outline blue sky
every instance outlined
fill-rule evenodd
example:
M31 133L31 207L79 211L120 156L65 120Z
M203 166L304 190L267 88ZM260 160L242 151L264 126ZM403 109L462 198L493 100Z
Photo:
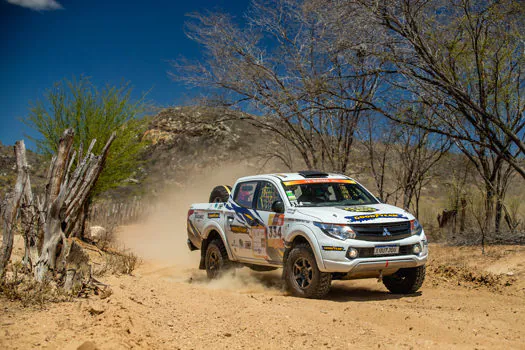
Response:
M183 86L172 81L166 73L171 69L167 61L181 56L198 59L201 55L197 44L186 38L183 30L187 12L207 10L223 10L240 17L249 5L248 0L195 0L187 1L171 0L147 1L129 0L125 1L85 0L0 0L0 25L1 29L0 50L0 141L4 144L12 144L26 134L35 134L19 120L27 115L29 102L37 99L58 80L82 75L89 76L96 85L113 84L130 81L136 96L151 89L147 98L160 106L184 103L196 91L189 91Z

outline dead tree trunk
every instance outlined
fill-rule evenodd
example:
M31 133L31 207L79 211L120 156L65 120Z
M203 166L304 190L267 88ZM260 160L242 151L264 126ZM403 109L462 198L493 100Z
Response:
M56 278L58 272L65 277L64 285L69 291L92 280L88 256L84 253L79 245L73 246L69 244L64 231L68 226L72 228L77 227L77 221L83 217L83 212L92 190L104 166L111 145L115 137L113 133L103 149L101 155L96 156L91 152L96 141L93 140L86 154L75 162L76 153L72 151L74 133L72 129L67 129L60 140L57 155L52 158L43 202L35 203L31 189L24 144L22 140L15 144L18 173L16 185L12 195L7 197L2 215L4 220L3 239L0 255L0 277L3 277L12 252L14 229L19 208L22 202L22 225L26 249L24 261L33 272L36 281L44 281L51 271Z
M45 211L44 234L43 245L37 262L36 263L35 276L38 281L42 281L48 269L55 269L56 251L58 244L61 240L63 235L61 224L65 216L63 205L65 200L66 192L60 189L65 189L64 182L67 182L66 175L70 153L73 143L73 139L74 133L72 129L67 129L64 133L60 140L57 154L52 161L50 176L46 188L46 192L43 211Z
M70 128L64 132L60 142L57 155L53 163L47 187L46 199L44 203L44 208L46 215L44 225L44 240L40 255L35 267L35 278L39 281L43 281L49 271L55 271L57 264L56 260L58 253L59 244L62 243L59 268L65 268L67 258L68 246L65 233L66 227L75 227L76 221L82 208L87 200L104 166L110 146L115 138L115 133L110 137L103 150L101 155L96 156L91 152L96 140L93 140L83 159L78 160L75 170L71 172L72 167L76 154L70 156L74 132Z
M39 237L38 236L38 221L39 219L37 210L35 210L35 206L34 199L31 187L31 183L29 173L24 188L21 204L21 215L23 235L25 244L25 250L23 262L23 265L31 271L33 264L37 260L38 256ZM28 169L28 167L25 151L25 147L22 141L20 152L16 154L16 160L18 168Z
M13 244L14 228L18 211L24 192L24 188L27 182L28 177L27 168L27 163L25 157L25 146L23 141L17 141L14 148L17 159L17 179L12 197L6 196L5 203L5 208L3 212L3 239L0 254L0 280L4 277L7 265L11 255Z

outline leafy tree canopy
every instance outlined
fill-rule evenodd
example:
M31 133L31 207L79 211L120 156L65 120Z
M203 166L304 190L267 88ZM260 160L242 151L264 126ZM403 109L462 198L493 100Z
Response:
M144 98L134 101L131 97L132 88L127 84L99 88L92 84L89 78L81 77L79 79L63 80L54 84L53 88L46 91L43 98L32 103L26 122L30 127L39 132L40 137L34 138L38 151L50 157L56 153L60 138L64 130L70 127L74 129L76 135L74 139L76 150L83 148L85 152L93 139L97 140L93 149L95 154L99 154L112 133L116 132L117 136L111 147L104 170L101 175L94 190L95 195L108 189L122 184L124 180L133 175L139 165L139 155L145 144L140 138L146 127L146 119L141 117L145 110Z

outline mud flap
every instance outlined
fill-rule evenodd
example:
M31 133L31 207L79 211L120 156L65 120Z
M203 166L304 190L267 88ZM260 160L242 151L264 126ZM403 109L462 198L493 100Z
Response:
M283 281L286 279L286 264L289 254L292 249L292 245L286 242L285 243L285 249L282 262L282 275L281 277Z
M204 239L201 246L201 256L200 260L199 267L200 270L204 270L206 269L205 260L206 252L208 244L208 239Z

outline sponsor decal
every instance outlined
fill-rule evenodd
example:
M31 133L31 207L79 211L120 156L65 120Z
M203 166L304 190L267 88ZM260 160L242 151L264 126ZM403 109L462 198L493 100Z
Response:
M284 223L284 214L270 214L269 217L268 225L271 226L282 226Z
M215 219L220 218L220 213L208 213L207 217L209 218L207 219Z
M289 191L286 191L287 196L290 201L296 201L296 199L295 195L293 191L287 190Z
M204 219L204 214L202 213L195 213L194 215L194 219L196 220L200 220Z
M267 247L266 228L263 226L256 226L251 228L252 239L253 253L256 256L265 258L267 256L266 247Z
M356 182L352 180L346 179L331 179L320 178L316 179L302 179L300 180L286 181L282 183L286 186L289 186L305 184L327 183L334 183L351 184L355 184Z
M380 210L375 208L363 206L356 206L354 207L348 207L342 208L343 210L353 212L374 212Z
M289 222L307 223L311 223L311 221L299 219L291 218L285 218L286 221Z
M392 218L407 219L409 218L401 214L387 213L389 214L370 214L354 216L347 216L344 218L350 220L350 222L361 222L368 221L380 218Z
M333 246L322 246L322 249L326 251L343 251L344 249L343 247Z
M230 226L230 228L233 233L238 233L247 234L248 232L248 228L243 226L239 226L234 225Z
M282 228L284 224L285 217L284 214L270 214L269 217L268 224L267 241L267 245L269 248L273 248L277 250L284 250L284 242L282 236Z

